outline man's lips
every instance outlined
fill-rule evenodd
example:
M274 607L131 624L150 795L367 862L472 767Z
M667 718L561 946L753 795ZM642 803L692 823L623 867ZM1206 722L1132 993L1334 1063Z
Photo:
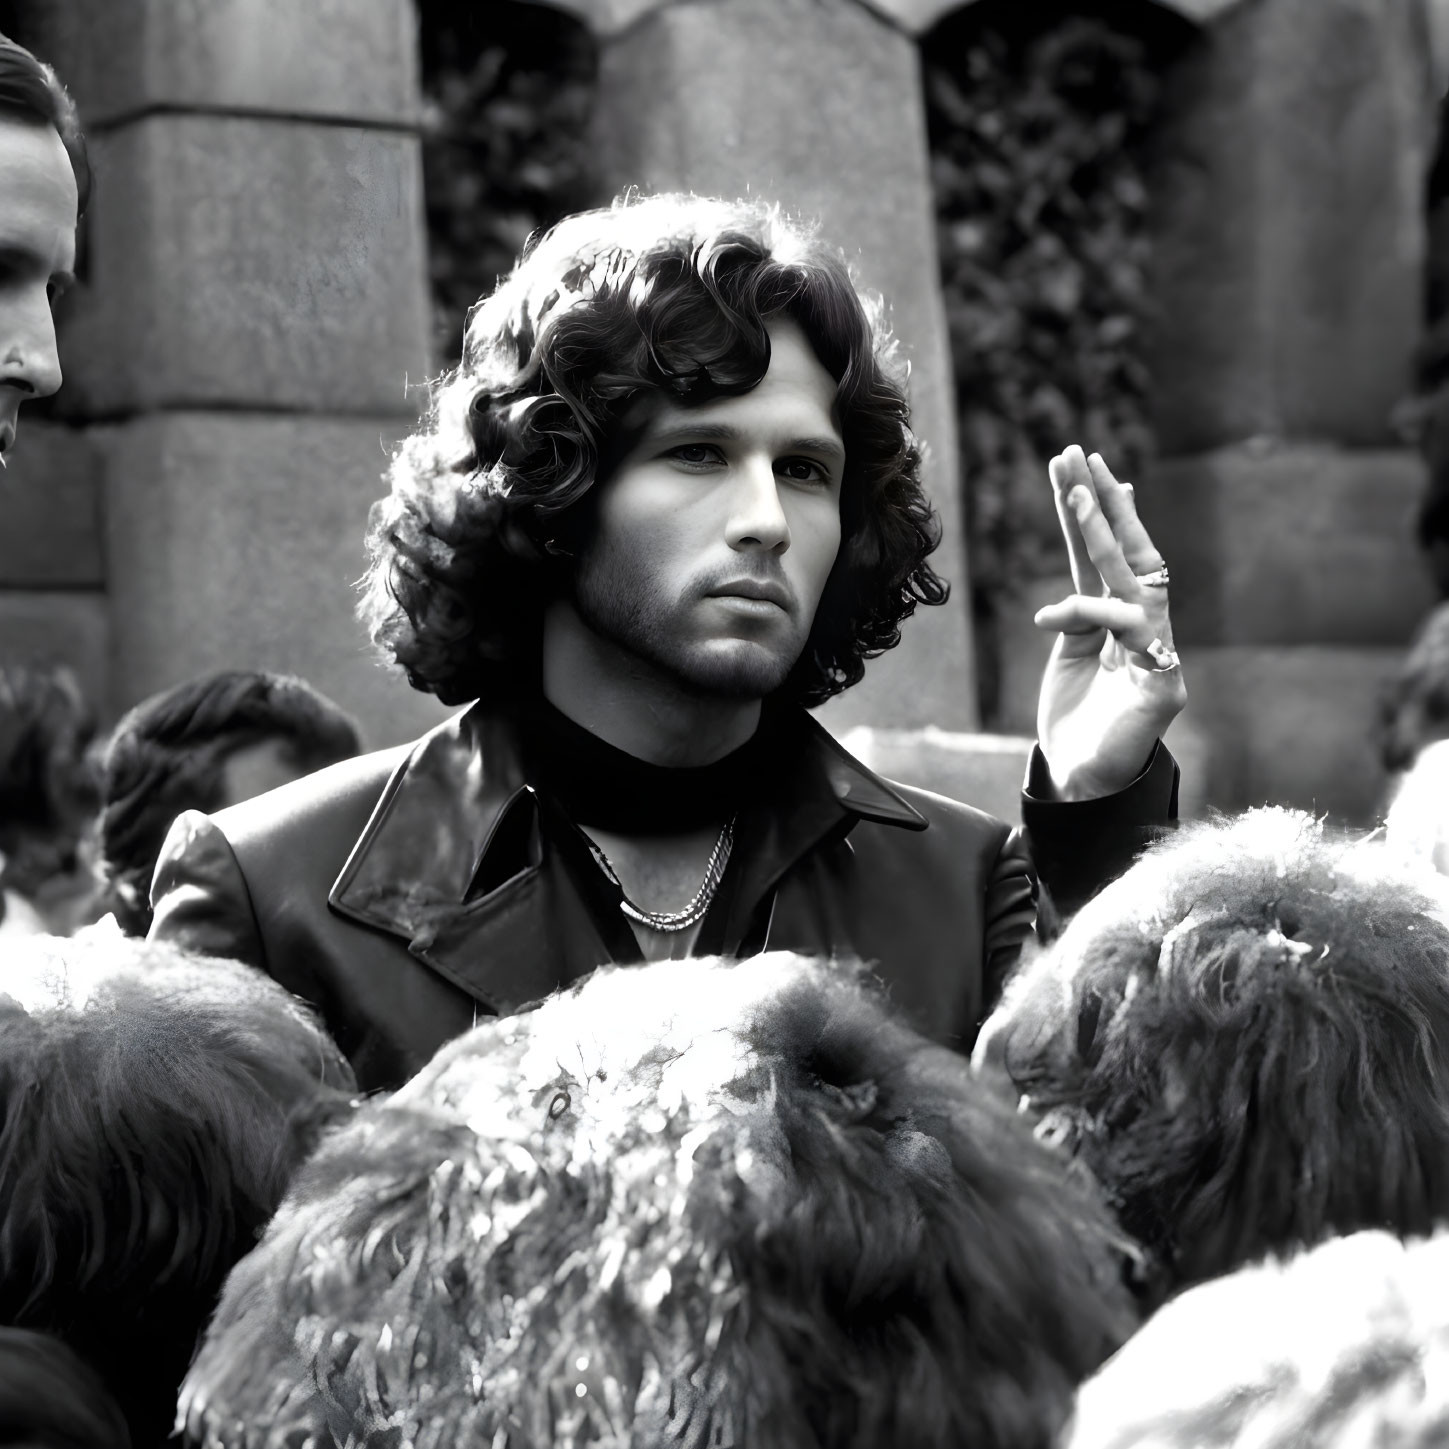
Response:
M710 597L748 599L772 604L787 612L791 605L791 594L786 586L774 580L740 579L716 586L710 592Z

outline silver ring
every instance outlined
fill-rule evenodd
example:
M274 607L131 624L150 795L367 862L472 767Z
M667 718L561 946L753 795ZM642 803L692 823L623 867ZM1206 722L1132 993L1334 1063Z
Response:
M1139 574L1135 576L1139 584L1144 587L1157 588L1166 588L1169 584L1169 571L1165 561L1159 568L1144 574Z
M1168 672L1180 668L1180 658L1176 651L1167 647L1159 638L1154 638L1147 646L1145 651L1154 661L1154 672Z

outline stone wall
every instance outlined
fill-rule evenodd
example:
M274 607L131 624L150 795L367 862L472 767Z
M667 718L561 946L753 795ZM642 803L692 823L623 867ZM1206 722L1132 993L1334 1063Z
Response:
M1424 10L1409 0L1254 0L1221 16L1169 83L1172 105L1155 180L1158 329L1153 367L1161 461L1141 483L1140 503L1173 570L1175 618L1191 699L1176 733L1200 767L1184 791L1189 804L1234 807L1274 799L1370 821L1383 791L1372 736L1377 696L1432 593L1413 540L1412 515L1423 485L1422 463L1396 437L1390 414L1412 388L1412 356L1419 334L1425 246L1423 191L1433 119Z
M20 647L31 615L45 614L58 651L75 659L106 715L182 678L218 667L256 667L299 672L357 716L372 744L407 738L441 712L374 663L352 609L368 505L381 491L386 445L416 419L416 390L429 369L413 18L408 0L56 0L39 17L34 46L54 63L78 100L91 142L97 184L86 228L80 294L66 312L60 342L67 379L50 429L27 431L14 473L47 540L28 576L0 549L0 650ZM57 479L75 505L65 524L55 507Z

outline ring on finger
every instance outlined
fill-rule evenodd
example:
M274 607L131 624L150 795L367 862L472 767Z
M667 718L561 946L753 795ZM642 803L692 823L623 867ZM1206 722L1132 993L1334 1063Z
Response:
M1180 668L1180 659L1178 653L1164 644L1160 638L1154 638L1146 647L1145 651L1154 661L1154 672L1168 672Z
M1156 569L1135 576L1140 586L1152 588L1167 588L1170 581L1168 565L1164 562Z

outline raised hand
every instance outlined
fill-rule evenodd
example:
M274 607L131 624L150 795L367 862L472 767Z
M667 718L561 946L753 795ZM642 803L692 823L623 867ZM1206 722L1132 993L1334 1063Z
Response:
M1131 485L1118 482L1098 454L1088 457L1074 444L1048 465L1071 565L1075 594L1036 613L1037 627L1060 632L1043 677L1038 710L1038 735L1059 799L1092 799L1124 789L1145 768L1154 744L1186 703L1186 689L1173 647L1164 561L1137 515Z

